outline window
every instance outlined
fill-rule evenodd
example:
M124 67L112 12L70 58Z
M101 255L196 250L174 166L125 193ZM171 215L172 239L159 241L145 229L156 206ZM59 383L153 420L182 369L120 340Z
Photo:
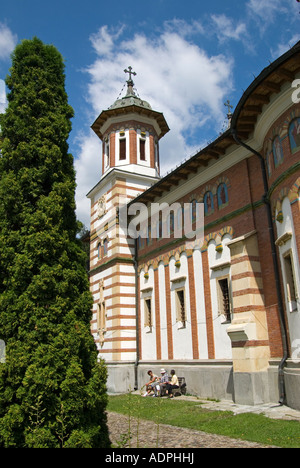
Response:
M185 328L186 318L186 308L185 297L185 293L184 289L180 289L175 291L176 309L176 320L177 322L181 322L183 328L184 326Z
M105 339L104 338L106 331L107 333L106 316L106 307L104 297L104 288L103 281L101 281L99 290L100 292L100 299L98 304L97 305L97 333L99 337L99 342L101 346L102 347L103 347Z
M97 246L97 252L98 258L100 261L102 254L101 256L102 245L101 247L101 242L99 242Z
M145 139L141 139L139 140L140 146L140 160L145 161L146 159L146 155L145 151L146 141Z
M110 158L110 149L109 140L106 140L105 143L105 156L104 160L105 164L105 168L109 166Z
M170 211L170 212L167 217L165 225L166 229L166 231L164 234L165 236L169 238L174 231L175 226L174 223L175 223L174 218L174 211Z
M291 122L291 124L289 128L289 137L291 149L292 154L300 150L300 117L297 118Z
M219 309L219 315L224 315L226 320L226 322L231 322L231 308L230 304L229 283L229 279L227 276L226 278L218 279L217 282L218 305Z
M103 256L106 256L108 253L108 240L106 237L103 242Z
M119 159L122 160L126 160L126 138L120 138L119 141Z
M173 233L174 231L174 211L171 211L170 214L169 222L170 224L170 233Z
M274 139L273 144L273 149L274 165L276 169L280 163L281 164L283 161L283 157L284 159L282 144L280 139L278 136Z
M144 300L144 323L145 327L149 327L150 329L153 327L152 312L152 303L151 298L148 298Z
M225 183L223 183L219 185L217 192L218 206L219 208L227 204L228 202L228 192L227 187Z
M207 215L211 214L214 210L214 202L212 192L208 191L210 192L206 192L206 193L204 196L204 207L205 215Z
M156 170L159 170L159 152L158 143L159 142L155 141L155 166Z
M106 312L105 301L100 301L102 302L98 303L97 320L97 326L98 334L100 331L105 332L106 330Z
M284 263L286 282L286 289L287 299L290 313L291 312L297 310L297 297L294 276L293 264L292 261L291 254L287 254L284 258Z

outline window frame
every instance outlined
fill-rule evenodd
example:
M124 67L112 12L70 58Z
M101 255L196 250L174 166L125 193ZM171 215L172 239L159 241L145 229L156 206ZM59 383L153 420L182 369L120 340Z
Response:
M180 287L176 289L175 290L175 304L176 318L176 322L179 324L179 328L186 328L187 316L187 309L186 294L185 287ZM180 302L179 294L181 295L182 292L183 303L183 307L181 300Z
M105 335L107 332L107 317L106 304L104 296L104 286L103 279L100 283L99 292L100 290L100 296L99 301L97 304L97 314L96 318L97 322L97 333L99 338L99 342L102 349L103 346L105 341Z
M297 304L298 296L298 292L296 279L294 262L292 248L282 254L284 271L284 287L286 299L288 306L288 310L290 313L297 312L298 308ZM289 271L287 271L287 261L289 258ZM293 294L291 294L290 285L292 282Z
M225 316L225 321L221 323L231 323L232 321L232 311L233 311L231 295L231 284L230 277L229 275L225 275L216 278L217 299L218 305L218 316ZM227 282L228 304L228 308L227 312L224 303L225 298L224 295L224 290L221 285L220 283L225 281Z
M110 142L108 137L105 141L104 146L104 169L107 169L110 165Z
M143 137L139 138L139 151L140 161L145 162L146 162L146 138L141 138Z
M107 237L103 239L103 257L106 257L108 254L108 246L109 242Z
M144 326L145 328L149 328L149 333L152 332L153 324L153 311L152 296L149 296L144 298ZM149 307L150 304L150 309Z
M119 161L126 161L127 157L127 153L126 149L127 144L126 139L126 134L124 137L119 136Z

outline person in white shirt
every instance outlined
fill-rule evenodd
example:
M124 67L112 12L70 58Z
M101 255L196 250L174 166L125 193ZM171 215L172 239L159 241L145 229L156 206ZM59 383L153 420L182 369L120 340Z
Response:
M146 389L147 390L143 396L145 397L149 395L150 394L152 390L154 390L156 384L158 383L159 379L155 374L153 374L152 370L150 370L146 373L149 375L150 379L145 385Z
M169 380L169 377L165 369L161 369L161 376L159 379L158 385L155 385L154 389L155 397L161 396L162 392L163 389L167 387L166 386Z

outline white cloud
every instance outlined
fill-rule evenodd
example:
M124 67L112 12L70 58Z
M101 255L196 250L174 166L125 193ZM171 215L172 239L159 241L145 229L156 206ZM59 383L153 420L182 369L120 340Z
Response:
M216 33L218 38L221 43L228 39L239 40L243 39L243 38L247 32L247 28L245 23L239 22L235 27L232 19L223 14L221 15L212 15L212 20L214 24L214 29L216 26Z
M92 45L97 55L95 60L86 71L89 75L88 102L94 112L95 119L102 110L108 108L117 98L127 78L123 72L130 64L138 74L134 80L140 97L150 103L153 109L163 113L171 130L160 142L161 166L162 174L194 152L209 138L218 134L223 124L226 113L224 103L232 89L231 71L233 63L232 59L221 55L210 56L196 44L186 40L185 35L202 30L197 22L190 25L181 21L181 32L174 32L171 23L165 24L164 32L151 39L142 34L122 40L120 36L105 26L91 36ZM82 187L90 189L99 181L101 174L101 142L91 138L90 134L81 138L81 150L77 164L78 183L77 200L77 210L79 219L86 219L85 206ZM204 136L208 128L209 136Z
M4 112L6 107L6 96L5 83L1 78L0 81L0 114Z
M181 37L185 37L190 36L196 34L204 34L207 32L206 31L202 24L199 20L193 20L189 23L182 19L176 18L175 18L171 20L166 20L164 23L164 27L166 31L173 32L177 32Z
M250 0L247 4L247 18L250 25L252 22L251 29L253 30L251 40L252 47L257 49L262 47L260 43L258 46L257 39L265 42L262 44L270 47L270 55L274 60L284 53L299 40L300 36L295 31L299 31L299 22L300 4L295 0L265 0Z
M250 15L256 22L259 21L259 28L262 33L273 23L279 15L284 15L291 25L295 21L299 21L299 5L296 0L285 0L284 2L281 0L250 0L247 5L247 10Z
M248 3L249 12L259 17L264 20L268 19L268 23L274 19L275 14L279 12L280 11L284 11L285 9L282 4L282 0L250 0Z
M122 34L124 26L122 26L115 31L117 32L108 31L108 26L106 25L99 29L97 33L90 35L90 39L93 46L99 56L105 56L109 55L112 51L114 46L114 43L119 37Z
M9 28L4 24L0 23L0 60L4 60L8 58L14 49L16 45L17 41L17 36L13 34Z
M75 160L76 180L77 186L76 195L77 215L78 219L88 227L89 226L90 208L90 202L86 195L100 179L102 159L101 154L101 145L97 136L91 130L88 135L77 136L78 138L80 149L80 158Z
M296 34L292 36L292 38L286 43L282 43L278 44L276 48L274 50L272 47L271 51L272 57L274 60L282 55L286 52L297 43L300 39L300 34Z

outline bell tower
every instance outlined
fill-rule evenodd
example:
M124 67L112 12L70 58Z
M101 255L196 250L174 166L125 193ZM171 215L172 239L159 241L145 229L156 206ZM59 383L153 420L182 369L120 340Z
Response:
M108 370L108 390L115 391L115 378L119 382L124 380L124 391L128 391L128 387L134 380L134 366L137 354L136 331L136 297L135 240L127 236L119 222L117 209L121 205L132 200L159 180L160 176L159 151L159 140L170 130L162 113L153 110L148 102L139 98L135 92L132 77L136 75L129 66L124 72L129 75L126 95L116 101L106 110L102 111L91 127L102 142L102 175L99 182L87 195L91 202L90 253L90 285L94 300L91 329L101 358L105 359Z
M124 170L138 174L143 174L155 178L159 178L160 174L159 153L159 140L170 130L162 113L153 110L148 102L139 98L134 91L134 83L131 76L137 74L132 71L132 67L128 67L124 72L129 74L129 78L127 81L127 91L126 95L112 104L109 108L101 113L92 126L93 129L103 143L102 158L102 173L105 175L114 168L124 169Z

